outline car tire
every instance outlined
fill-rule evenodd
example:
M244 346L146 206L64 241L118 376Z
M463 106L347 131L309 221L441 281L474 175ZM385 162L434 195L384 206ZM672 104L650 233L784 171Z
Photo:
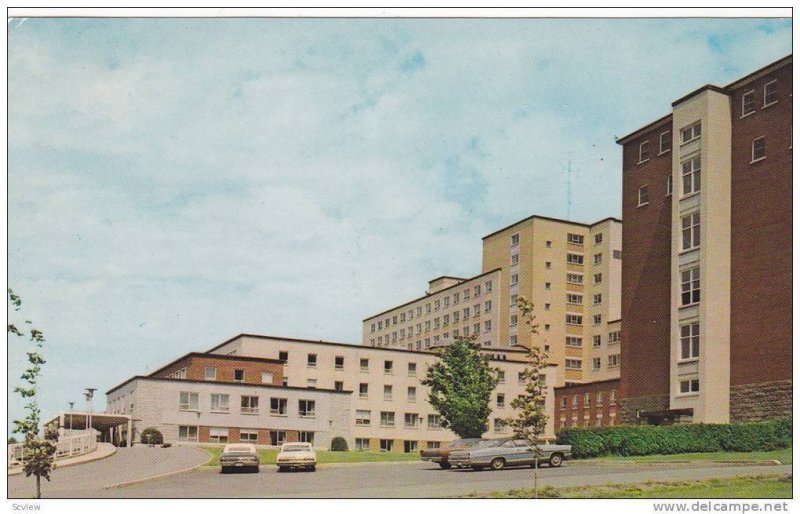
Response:
M314 472L316 471L316 467L317 466L313 465L308 467L309 471Z
M490 468L495 471L501 470L505 467L506 461L502 458L498 457L498 458L493 459L490 464Z
M440 467L441 468L447 470L445 469L449 469L453 466L449 463L445 462L442 462L438 463Z
M559 453L553 453L550 457L548 462L549 462L550 467L559 467L562 465L563 461L563 455Z
M223 467L221 467L220 474L227 474L228 471L227 468Z
M278 466L278 472L285 472L286 470L287 469L283 466Z
M259 466L255 466L250 470L254 473L258 473L260 472L260 468Z

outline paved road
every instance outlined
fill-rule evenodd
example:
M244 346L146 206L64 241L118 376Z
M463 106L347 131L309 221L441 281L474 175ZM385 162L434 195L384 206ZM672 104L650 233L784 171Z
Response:
M89 497L148 498L299 497L324 498L418 498L449 497L478 492L487 492L532 486L532 470L528 468L509 469L500 471L443 470L424 462L337 465L320 465L315 473L303 472L277 473L274 466L262 466L260 473L222 475L216 469L201 469L135 485L94 491ZM724 465L710 463L672 464L599 463L567 462L561 469L541 468L539 475L541 484L561 487L615 483L633 483L654 480L687 480L734 476L791 473L791 466L758 466ZM65 492L65 496L85 497L86 491L77 493Z
M78 497L89 498L97 496L103 488L125 482L144 479L165 473L183 470L206 463L210 456L205 450L191 447L153 448L143 446L136 446L132 448L118 448L116 453L104 459L57 469L52 473L50 482L44 481L42 485L43 496L51 498L62 497ZM35 494L35 478L22 475L8 477L8 498L32 498Z

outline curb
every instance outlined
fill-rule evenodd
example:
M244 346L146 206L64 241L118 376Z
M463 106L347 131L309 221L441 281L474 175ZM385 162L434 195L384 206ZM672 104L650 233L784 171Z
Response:
M114 451L108 454L95 458L89 460L85 460L62 463L55 461L55 466L53 470L94 462L100 461L115 455L117 451L116 447L114 447ZM13 476L20 475L24 473L21 466L9 471L7 476ZM80 458L79 456L74 459Z
M111 489L124 487L141 483L160 479L169 476L187 472L206 465L213 459L213 455L202 447L202 449L207 453L208 457L207 462L178 470L166 472L156 475L139 479L103 486L102 489Z

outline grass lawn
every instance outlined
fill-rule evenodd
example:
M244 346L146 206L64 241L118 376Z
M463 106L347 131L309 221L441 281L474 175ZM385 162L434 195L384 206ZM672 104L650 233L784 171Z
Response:
M628 484L561 488L545 487L540 489L539 498L647 498L658 499L667 498L671 499L686 498L792 498L792 475L777 475L775 476L740 477L681 482L649 482L641 484ZM484 495L473 494L468 497L501 498L534 498L533 489L517 489L504 492L495 492Z
M357 451L334 452L323 450L317 450L317 458L318 464L331 463L372 462L401 461L410 461L419 460L419 456L418 452L410 453ZM279 450L265 449L258 449L258 452L261 464L275 464L275 460ZM218 447L204 446L203 448L211 454L212 458L207 466L219 466L219 459L222 452L222 447Z
M777 460L784 464L792 464L792 447L783 449L770 451L752 452L723 452L691 453L668 455L658 455L623 457L615 456L603 457L596 459L588 459L585 461L601 460L610 461L655 462L684 461L731 461L754 462L770 460Z

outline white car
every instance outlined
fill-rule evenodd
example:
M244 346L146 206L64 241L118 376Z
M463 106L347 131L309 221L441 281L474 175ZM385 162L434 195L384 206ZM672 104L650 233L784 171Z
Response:
M276 459L276 463L279 472L292 468L304 468L311 471L315 471L317 461L316 457L316 453L310 443L298 443L286 443L282 445Z

